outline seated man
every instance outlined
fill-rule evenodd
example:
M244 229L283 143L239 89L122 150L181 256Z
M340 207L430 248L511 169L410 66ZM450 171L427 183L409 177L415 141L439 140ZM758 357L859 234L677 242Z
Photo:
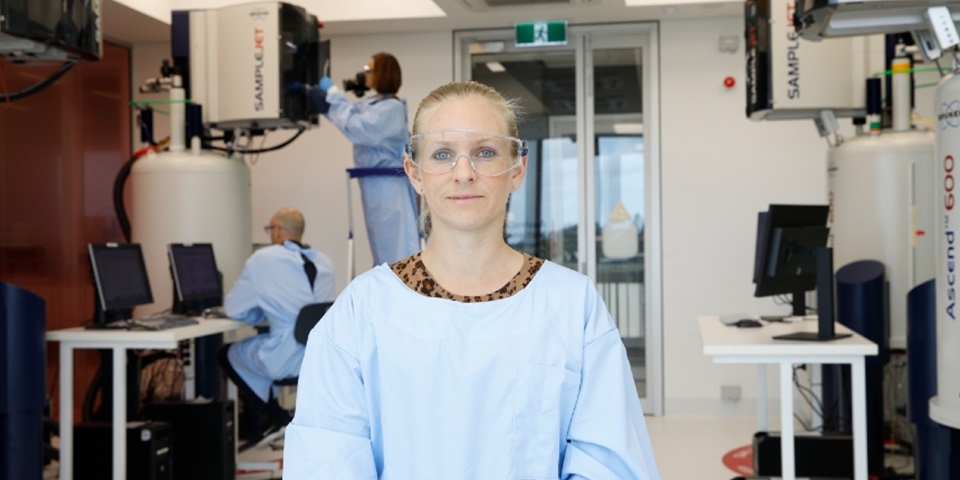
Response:
M307 304L334 300L335 284L332 264L327 256L300 243L305 225L302 213L292 208L283 208L275 213L265 229L270 236L272 245L257 250L245 263L241 274L231 288L223 304L227 316L255 325L269 321L269 331L224 346L220 353L220 364L227 375L237 386L246 408L250 408L266 419L268 429L279 428L289 422L291 416L276 403L275 396L279 389L272 385L272 381L298 375L304 352L304 346L297 343L294 337L295 322L301 308Z

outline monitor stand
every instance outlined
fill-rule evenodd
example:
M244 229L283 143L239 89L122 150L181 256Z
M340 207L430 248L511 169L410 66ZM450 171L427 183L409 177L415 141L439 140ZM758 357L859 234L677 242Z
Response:
M829 341L842 338L850 337L852 334L836 334L834 326L834 284L832 250L829 246L815 249L816 263L818 328L817 332L797 332L789 334L774 336L773 338L779 340L814 341ZM794 293L795 298L799 294L802 299L803 292Z
M822 337L819 332L794 332L796 333L775 336L772 338L779 340L813 341L829 341L842 338L850 337L852 334L838 334L834 333L832 336L826 337Z

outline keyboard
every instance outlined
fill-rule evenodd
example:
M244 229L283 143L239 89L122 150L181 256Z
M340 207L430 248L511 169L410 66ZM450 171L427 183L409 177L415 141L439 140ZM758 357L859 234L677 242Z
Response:
M188 316L173 314L168 315L149 317L130 320L131 326L151 330L163 330L185 326L194 325L199 323L196 319Z

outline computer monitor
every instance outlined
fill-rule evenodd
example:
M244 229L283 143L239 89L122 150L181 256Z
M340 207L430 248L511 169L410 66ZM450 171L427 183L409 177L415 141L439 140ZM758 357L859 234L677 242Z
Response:
M98 314L95 319L95 323L104 323L114 320L128 318L133 307L153 303L152 293L140 244L125 244L107 243L105 244L88 244L88 250L91 262L91 268L97 299Z
M198 315L206 308L221 306L223 294L222 279L217 267L212 244L208 243L180 244L169 244L168 252L174 287L174 312L192 315Z
M805 292L817 289L818 333L792 335L774 338L809 340L828 340L840 337L834 333L833 271L832 260L832 249L828 247L829 231L827 224L829 209L828 205L770 205L768 211L758 214L758 222L754 271L755 297L790 294L793 316L806 316Z
M103 244L87 244L91 263L91 270L96 296L94 320L87 328L97 329L108 328L127 328L123 322L118 325L113 322L132 318L132 307L153 303L153 297L140 244L125 244L107 243ZM100 363L99 372L89 386L86 398L91 399L83 404L84 416L97 420L109 420L114 400L113 377L110 373L114 353L109 349L100 349ZM139 356L129 351L126 359L128 388L126 394L128 420L136 420L139 415ZM99 391L100 398L99 408L95 410L93 400Z
M792 296L792 315L801 316L807 314L804 298L805 292L814 290L817 285L814 249L818 247L826 247L829 231L826 226L828 207L824 205L770 205L768 212L759 212L758 219L754 272L755 296L760 297L788 294Z

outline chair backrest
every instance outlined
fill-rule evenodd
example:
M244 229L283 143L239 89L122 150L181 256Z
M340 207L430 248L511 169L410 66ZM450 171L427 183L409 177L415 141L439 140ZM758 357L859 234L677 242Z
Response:
M296 320L294 334L295 340L302 345L306 344L310 332L313 328L320 320L324 315L328 309L332 306L333 302L323 302L305 305L300 311Z

